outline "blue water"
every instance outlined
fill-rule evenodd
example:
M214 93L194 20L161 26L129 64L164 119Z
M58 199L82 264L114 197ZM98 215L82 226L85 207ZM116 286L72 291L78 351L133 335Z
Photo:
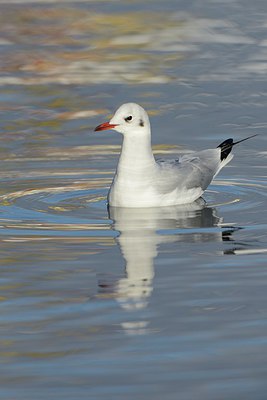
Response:
M0 121L1 134L0 157L0 290L1 329L0 334L0 393L2 399L30 399L174 400L266 400L267 355L266 288L267 277L266 202L266 138L267 4L260 1L217 1L113 2L32 2L19 1L1 2ZM139 102L149 111L153 134L153 146L156 156L171 158L182 152L213 147L230 136L237 140L255 133L260 135L236 147L234 159L216 178L204 196L205 200L189 206L141 210L107 209L106 197L119 156L121 137L113 132L93 133L94 127L107 119L120 104L129 101Z

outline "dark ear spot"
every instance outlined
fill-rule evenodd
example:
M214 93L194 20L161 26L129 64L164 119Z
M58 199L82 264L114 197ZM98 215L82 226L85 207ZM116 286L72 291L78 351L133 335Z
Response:
M141 118L139 124L140 127L144 127L144 122Z

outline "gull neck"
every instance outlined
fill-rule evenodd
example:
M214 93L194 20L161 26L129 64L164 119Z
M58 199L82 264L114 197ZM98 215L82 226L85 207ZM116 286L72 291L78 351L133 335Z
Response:
M151 135L150 129L145 133L140 134L140 132L137 133L125 134L123 138L121 153L118 166L118 170L140 171L149 166L155 165L155 160L152 152L151 143Z

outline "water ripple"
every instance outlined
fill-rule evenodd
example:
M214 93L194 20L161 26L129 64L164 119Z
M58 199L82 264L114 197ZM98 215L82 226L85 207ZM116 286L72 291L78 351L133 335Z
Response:
M56 235L71 236L117 236L111 229L111 222L108 216L106 201L107 189L102 187L104 181L98 180L92 189L92 183L79 183L67 186L49 187L37 189L27 189L2 195L0 199L0 206L6 218L0 218L0 229L1 235L44 235L48 237ZM210 207L222 207L228 211L244 211L252 210L262 204L266 200L265 183L263 179L245 180L231 180L216 180L204 196Z

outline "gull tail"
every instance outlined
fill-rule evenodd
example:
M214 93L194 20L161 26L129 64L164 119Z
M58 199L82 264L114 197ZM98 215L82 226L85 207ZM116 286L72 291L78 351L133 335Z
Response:
M219 145L218 144L217 148L221 148L221 161L225 160L229 155L231 152L233 146L244 141L245 141L258 135L259 134L255 134L253 135L248 137L244 139L240 140L234 143L232 138L226 140Z

